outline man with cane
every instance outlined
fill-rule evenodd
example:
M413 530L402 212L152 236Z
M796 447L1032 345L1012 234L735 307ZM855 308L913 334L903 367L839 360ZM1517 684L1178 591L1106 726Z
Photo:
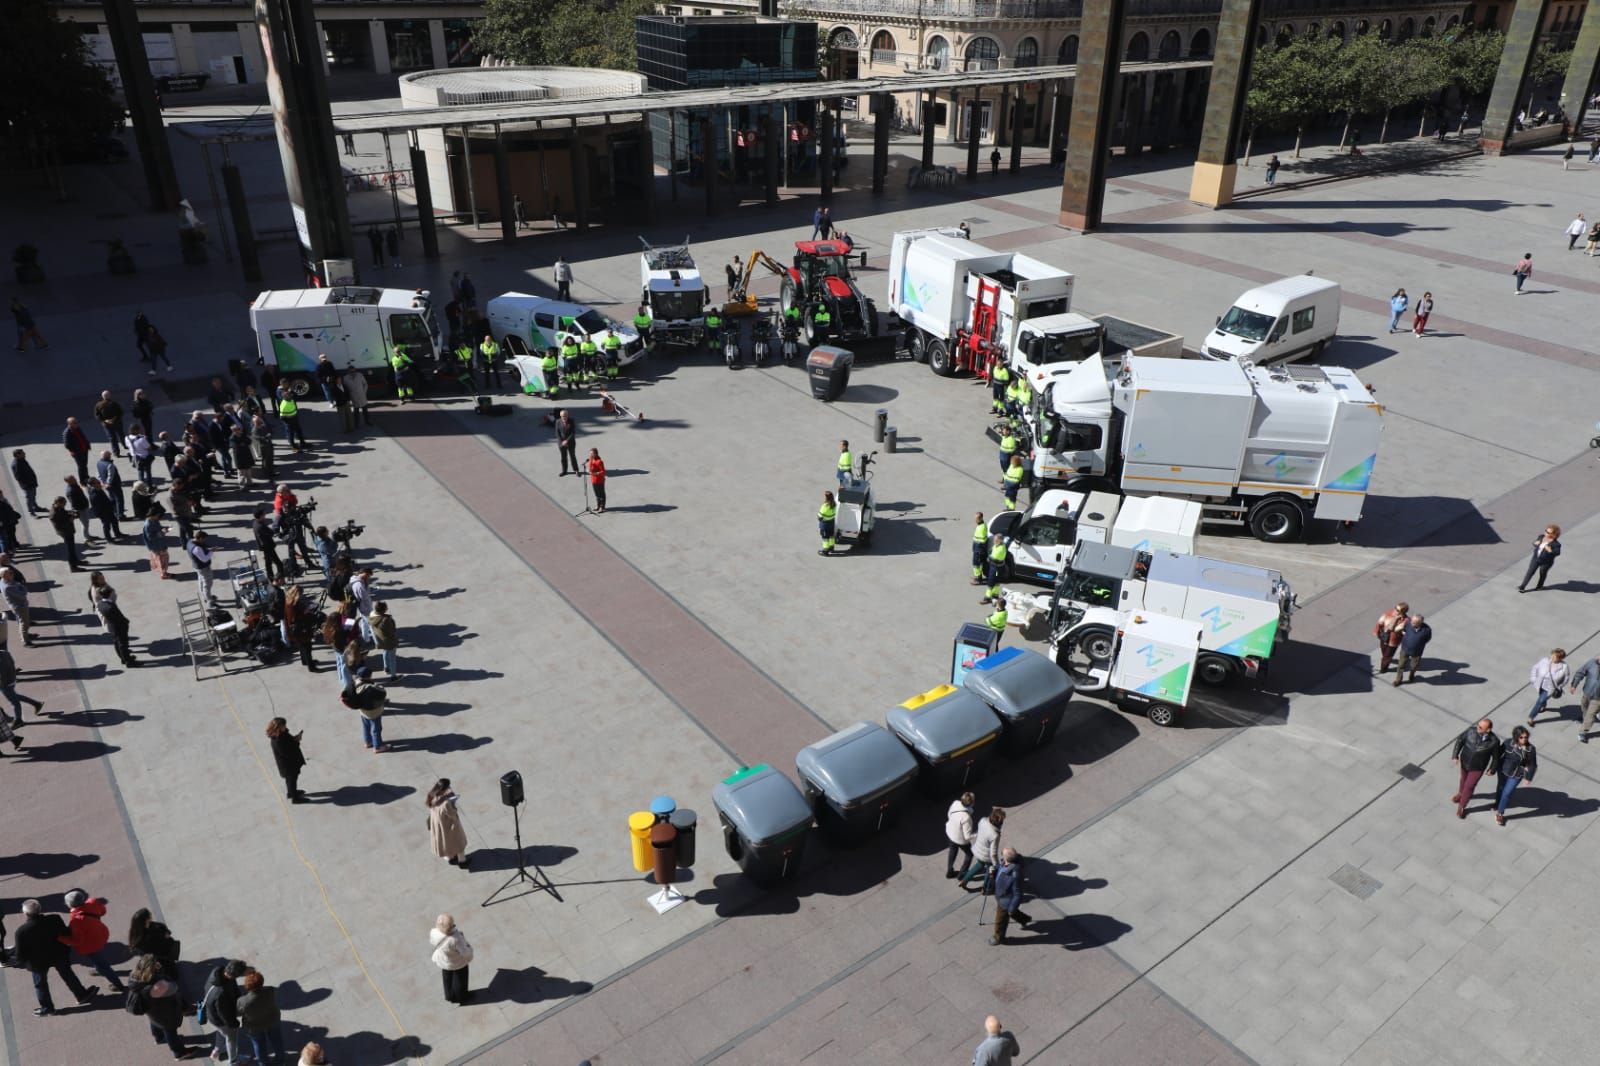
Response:
M995 872L993 886L997 907L994 923L994 933L990 940L991 945L1003 945L1010 920L1014 917L1026 927L1033 920L1021 911L1023 888L1022 870L1019 856L1014 849L1007 847L1002 850L1001 863Z

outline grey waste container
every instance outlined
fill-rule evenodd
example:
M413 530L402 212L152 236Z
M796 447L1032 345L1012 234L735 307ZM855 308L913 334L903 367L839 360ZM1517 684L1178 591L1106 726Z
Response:
M1048 743L1057 731L1074 689L1070 676L1045 656L1029 649L1012 647L1003 649L976 662L963 678L963 686L982 700L999 716L1004 726L999 749L1008 754L1017 754Z
M740 770L714 787L712 800L721 820L728 855L736 861L746 875L759 882L773 882L796 874L812 824L812 811L801 792L785 775L765 764Z
M694 866L696 855L695 847L696 841L697 814L693 809L678 808L670 816L670 823L678 830L677 843L677 859L680 868L690 868Z
M941 797L956 793L981 777L994 753L1002 724L983 702L964 688L941 685L899 705L888 712L887 722L890 729L915 755L921 769L919 780L926 790Z
M893 823L911 791L918 769L917 761L901 742L876 723L860 723L801 750L796 757L796 766L806 797L811 802L818 826L840 842L857 842Z
M829 345L819 345L811 350L807 358L806 366L814 398L829 402L840 397L847 386L854 357L852 351Z

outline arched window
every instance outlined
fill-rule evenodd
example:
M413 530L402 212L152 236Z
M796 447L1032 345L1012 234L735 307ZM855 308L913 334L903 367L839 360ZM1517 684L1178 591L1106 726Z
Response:
M1172 60L1180 57L1182 49L1181 37L1177 31L1173 30L1166 33L1162 38L1158 47L1157 58L1161 60Z
M1039 50L1037 41L1034 37L1030 36L1024 38L1017 46L1014 59L1014 65L1019 68L1039 66Z
M1129 41L1125 55L1126 60L1132 62L1143 62L1149 59L1150 44L1148 36L1143 32L1137 32Z
M1329 26L1329 36L1343 42L1346 38L1346 24L1342 21L1336 21Z
M1445 27L1447 31L1456 27L1460 24L1460 20L1459 16L1451 16L1447 22Z
M1071 65L1076 63L1078 58L1079 38L1075 35L1069 35L1062 42L1058 50L1057 62L1061 65Z
M829 48L835 50L854 50L859 49L859 40L853 31L846 27L839 27L831 32L828 39Z
M1393 24L1391 19L1383 19L1378 26L1378 33L1380 38L1386 40L1390 39L1393 33Z
M1278 47L1285 47L1291 42L1294 36L1294 29L1293 25L1287 23L1280 26L1276 32L1275 41Z
M1401 21L1397 41L1402 42L1410 39L1415 36L1415 20L1408 16Z
M1188 53L1191 58L1201 58L1210 55L1211 47L1211 35L1207 29L1202 28L1196 31L1190 43Z
M965 70L988 70L997 68L1000 54L1000 47L996 41L987 37L976 37L969 41L964 51Z
M1260 25L1258 28L1257 38L1257 47L1265 47L1269 41L1269 32L1266 26Z
M1425 19L1421 32L1421 36L1425 38L1429 38L1433 37L1437 25L1435 17L1430 16Z
M871 60L874 65L883 65L894 66L897 58L897 43L895 37L888 30L881 30L873 35L871 46Z
M1358 19L1355 25L1355 34L1360 35L1367 33L1370 28L1370 24L1369 20L1363 19Z
M928 39L927 44L925 65L927 69L937 71L949 69L949 56L950 48L948 40L944 36L934 35Z
M1319 36L1321 32L1321 28L1318 23L1314 22L1308 24L1304 32L1308 38L1314 38Z

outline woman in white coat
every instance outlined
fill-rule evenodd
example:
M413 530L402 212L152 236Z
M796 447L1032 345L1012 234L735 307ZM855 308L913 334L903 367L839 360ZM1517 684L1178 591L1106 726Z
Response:
M966 891L967 882L975 877L981 878L980 888L986 882L990 871L998 867L1001 851L1000 843L1002 827L1006 816L1005 810L998 806L991 809L990 813L978 826L973 842L973 863L960 877L959 886Z
M974 809L975 795L967 791L952 803L947 813L946 832L948 841L946 879L954 879L971 864L973 857L972 844L975 836ZM955 864L958 854L963 857L959 871Z
M469 966L473 956L473 949L451 915L442 913L430 933L430 941L433 947L432 960L442 972L445 1001L460 1005L469 1003L471 999L469 988Z

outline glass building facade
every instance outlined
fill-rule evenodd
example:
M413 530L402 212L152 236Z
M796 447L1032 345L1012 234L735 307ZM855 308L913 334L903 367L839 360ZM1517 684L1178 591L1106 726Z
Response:
M692 88L813 80L817 80L817 24L747 17L722 17L640 16L636 21L636 42L639 72L645 76L650 91L668 91Z

